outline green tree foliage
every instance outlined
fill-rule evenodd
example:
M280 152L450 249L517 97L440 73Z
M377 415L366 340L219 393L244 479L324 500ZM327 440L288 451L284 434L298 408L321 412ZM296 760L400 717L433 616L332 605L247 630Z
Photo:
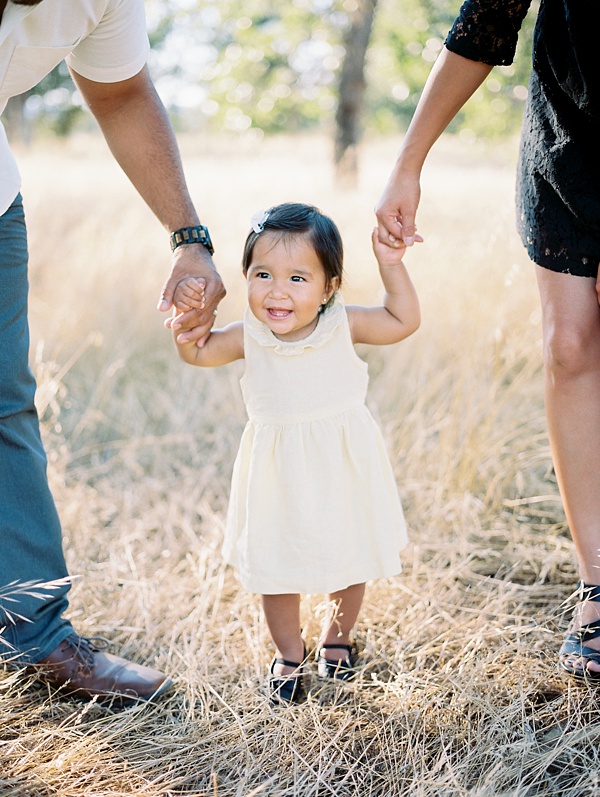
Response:
M337 99L339 69L344 56L343 33L357 0L298 0L275 4L268 0L188 0L182 8L182 0L151 0L147 5L156 15L156 29L162 32L153 67L161 85L162 77L171 80L177 67L180 85L197 90L191 96L191 109L186 109L185 90L173 96L171 104L182 124L204 125L207 129L242 131L253 129L268 133L332 126ZM364 128L381 132L395 132L405 128L415 108L424 83L458 11L458 0L380 0L367 61L367 98ZM473 137L510 134L519 127L531 63L531 43L536 1L524 24L514 65L495 69L482 87L455 120L451 129ZM177 52L177 58L168 58L169 52Z
M62 62L33 89L11 99L2 117L2 121L10 137L19 138L29 143L33 123L59 137L67 136L86 116L71 79L65 62Z
M406 127L415 109L424 83L456 16L458 5L454 0L380 0L368 61L368 119L372 127L381 131L388 131ZM487 80L456 118L449 129L473 136L501 135L514 132L520 124L531 64L532 33L538 4L534 2L522 28L514 63L508 67L496 67Z
M269 133L319 128L331 131L334 121L340 69L344 56L343 37L356 0L290 0L282 4L267 0L145 0L152 48L150 69L179 129ZM367 61L367 87L364 126L366 131L397 132L405 129L417 103L421 89L458 10L460 0L379 0ZM531 62L531 40L536 1L524 24L514 65L495 69L450 128L472 137L507 134L518 130ZM42 120L56 132L65 134L82 119L81 104L63 64L29 94L24 105L25 113Z
M173 16L171 28L153 59L153 73L157 76L159 89L173 76L173 60L178 60L177 71L181 82L172 99L173 107L179 106L182 119L191 115L185 112L188 98L196 112L195 119L216 130L245 131L252 127L268 133L312 127L331 121L335 103L336 74L342 60L341 31L347 19L338 0L305 0L276 4L268 0L221 0L213 2L202 0ZM189 92L189 87L195 87L197 92ZM176 59L170 56L177 51ZM153 4L160 7L159 0Z

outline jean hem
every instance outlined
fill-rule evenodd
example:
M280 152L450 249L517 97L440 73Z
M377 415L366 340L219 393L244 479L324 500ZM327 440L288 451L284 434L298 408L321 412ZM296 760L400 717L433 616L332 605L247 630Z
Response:
M43 646L38 648L30 647L28 652L15 649L6 653L0 653L0 663L7 664L11 666L25 666L39 663L49 655L69 636L74 633L74 627L67 621L51 635Z

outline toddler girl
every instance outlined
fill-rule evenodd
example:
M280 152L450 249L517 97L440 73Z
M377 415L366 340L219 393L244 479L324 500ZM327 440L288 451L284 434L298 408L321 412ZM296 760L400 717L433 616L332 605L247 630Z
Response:
M234 466L223 557L236 568L244 588L261 594L266 621L277 651L270 667L269 694L273 703L298 703L304 699L303 668L307 656L300 625L300 593L327 593L331 608L320 637L317 655L319 676L346 680L354 675L350 636L362 603L366 580L393 576L401 570L399 552L407 541L405 521L381 432L364 403L368 383L367 364L356 355L353 344L392 344L412 334L420 324L418 298L401 258L404 250L386 247L373 235L372 242L385 292L382 307L345 306L338 292L341 285L343 250L339 232L332 220L312 206L291 203L275 206L254 221L243 253L243 272L247 281L248 306L243 320L213 331L202 348L186 340L175 318L170 320L179 354L188 364L217 367L245 357L245 372L240 382L249 417ZM192 307L202 300L202 284L192 278L178 289Z

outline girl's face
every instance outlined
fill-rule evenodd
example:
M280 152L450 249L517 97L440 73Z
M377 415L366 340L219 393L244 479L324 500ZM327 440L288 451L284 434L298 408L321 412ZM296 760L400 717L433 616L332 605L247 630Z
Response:
M284 235L272 232L264 232L257 240L254 246L251 262L246 275L248 288L248 301L252 313L269 328L278 339L286 341L297 341L306 338L317 326L320 306L327 303L338 286L338 278L328 285L323 268L307 236L300 234Z

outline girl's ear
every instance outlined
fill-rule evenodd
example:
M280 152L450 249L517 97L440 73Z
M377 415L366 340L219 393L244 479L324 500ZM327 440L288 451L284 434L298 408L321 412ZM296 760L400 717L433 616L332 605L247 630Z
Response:
M331 298L334 293L338 290L340 283L340 277L334 277L328 284L326 287L326 291L324 295L325 301L322 303L326 304Z

